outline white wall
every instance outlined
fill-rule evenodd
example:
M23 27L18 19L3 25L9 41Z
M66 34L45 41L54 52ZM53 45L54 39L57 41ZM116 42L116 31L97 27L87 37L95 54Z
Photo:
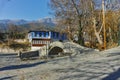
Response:
M32 51L39 50L41 48L39 47L33 47L32 45L31 50Z
M48 46L44 46L40 47L31 47L31 51L39 50L40 52L39 56L41 57L49 55L48 54Z

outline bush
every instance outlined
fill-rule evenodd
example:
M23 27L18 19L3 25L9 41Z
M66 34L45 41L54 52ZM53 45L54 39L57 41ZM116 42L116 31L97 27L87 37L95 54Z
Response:
M9 46L10 48L16 50L14 51L18 50L21 50L26 51L30 48L30 44L28 42L20 43L14 41L10 43Z

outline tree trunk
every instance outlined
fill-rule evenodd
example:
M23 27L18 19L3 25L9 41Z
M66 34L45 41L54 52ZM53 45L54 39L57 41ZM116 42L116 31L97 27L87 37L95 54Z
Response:
M79 9L78 9L76 4L75 4L74 0L71 0L75 9L76 9L76 11L79 21L78 20L79 29L78 42L80 45L84 46L84 41L83 34L82 30L83 28L81 24L81 19L82 21L81 16L82 18L82 13L79 13Z
M109 26L109 32L110 40L108 40L112 43L113 43L112 32L111 28Z
M72 41L71 37L70 26L68 26L68 37L69 41Z
M93 24L94 22L93 27L95 34L95 35L101 47L103 44L103 42L101 38L100 39L100 34L101 33L97 32L96 27L96 22L94 17L93 20Z
M98 41L101 46L103 45L103 41L102 41L98 32L95 32L96 37Z
M83 46L84 46L84 41L82 29L83 29L81 25L81 20L79 20L79 30L78 43Z
M102 10L103 18L103 27L104 39L104 49L106 49L106 32L105 19L105 10L104 6L105 8L105 4L104 0L102 0L102 8L103 12Z

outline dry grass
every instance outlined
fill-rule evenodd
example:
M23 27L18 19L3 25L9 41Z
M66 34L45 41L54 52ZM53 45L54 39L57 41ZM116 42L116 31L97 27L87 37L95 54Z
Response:
M108 47L108 49L113 48L118 46L118 43L113 43L115 42L111 43L108 43L107 47L108 45L107 49Z
M18 50L27 51L30 47L28 42L21 42L23 43L13 41L13 42L10 43L9 46L11 49Z
M9 42L0 43L0 48L4 49L8 48L13 50L16 51L21 50L22 51L26 51L30 49L30 43L26 41L27 42L21 42L11 41L8 43Z

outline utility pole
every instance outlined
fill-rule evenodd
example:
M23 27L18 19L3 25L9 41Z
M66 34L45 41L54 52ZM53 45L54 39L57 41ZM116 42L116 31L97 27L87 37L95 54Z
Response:
M106 49L106 33L105 20L105 2L106 1L102 0L102 8L103 20L103 26L104 38L104 49Z

